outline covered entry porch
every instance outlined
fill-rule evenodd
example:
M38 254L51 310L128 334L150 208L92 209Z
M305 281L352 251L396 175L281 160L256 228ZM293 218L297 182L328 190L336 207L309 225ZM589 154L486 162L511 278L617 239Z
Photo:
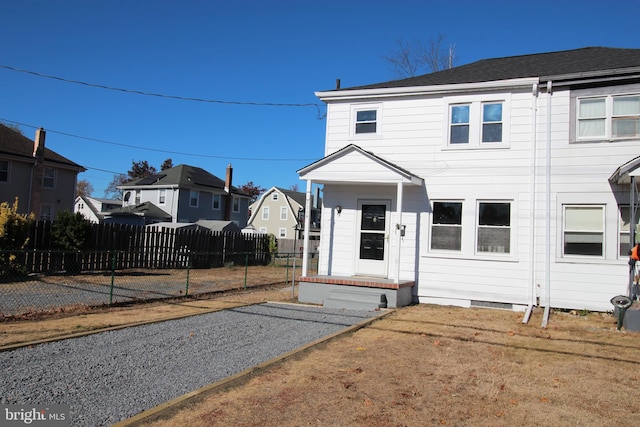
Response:
M355 145L350 145L298 171L300 178L307 181L302 276L299 280L299 302L320 304L337 308L373 309L409 305L413 300L413 288L415 284L417 230L415 209L408 218L410 224L404 224L405 210L405 187L420 189L425 185L421 178ZM324 185L321 235L319 251L318 276L308 276L308 238L307 234L311 199L312 184ZM413 190L413 197L420 192Z

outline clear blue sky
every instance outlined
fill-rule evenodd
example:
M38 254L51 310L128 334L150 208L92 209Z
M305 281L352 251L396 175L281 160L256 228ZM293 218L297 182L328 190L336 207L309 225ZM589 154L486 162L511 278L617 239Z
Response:
M227 103L200 102L141 95L87 86L0 68L0 121L18 124L25 135L32 139L38 126L48 131L46 146L89 169L78 177L90 181L98 198L116 173L127 173L132 161L147 160L158 169L164 159L201 167L223 179L228 162L234 166L234 185L250 182L265 188L303 186L295 171L322 157L326 123L315 106L256 106L237 103L292 104L318 104L323 115L326 109L313 93L334 88L337 77L345 87L388 81L396 78L383 56L393 52L397 40L427 42L442 33L455 48L458 65L489 58L598 46L640 48L640 2L636 0L477 1L331 0L318 1L250 0L224 1L206 0L3 0L0 6L0 65L92 84L179 97L223 101Z

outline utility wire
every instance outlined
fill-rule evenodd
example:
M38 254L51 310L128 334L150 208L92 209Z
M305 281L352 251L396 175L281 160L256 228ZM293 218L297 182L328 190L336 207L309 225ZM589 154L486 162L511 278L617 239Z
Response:
M273 107L315 107L317 111L317 119L322 120L327 115L322 113L320 104L314 103L269 103L219 100L178 96L141 91L115 87L100 84L96 84L49 75L0 64L0 68L44 78L52 79L64 82L109 90L118 91L126 93L163 98L206 103L212 103L232 105L266 106Z
M318 160L315 158L262 158L240 157L220 156L197 153L198 154L190 153L158 149L108 141L89 137L80 136L50 129L44 129L48 132L75 138L97 142L112 145L149 151L187 156L198 157L233 160L256 161L269 161L273 162L278 161L313 161ZM40 127L1 118L0 121L13 123L22 126L38 129Z

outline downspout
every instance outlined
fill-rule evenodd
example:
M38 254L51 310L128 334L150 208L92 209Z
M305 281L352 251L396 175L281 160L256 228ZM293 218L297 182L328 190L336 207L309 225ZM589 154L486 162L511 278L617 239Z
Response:
M302 274L303 277L306 277L308 272L309 244L310 227L311 207L311 199L312 181L307 179L306 196L305 202L304 221L304 234L303 247Z
M552 82L550 79L547 83L547 112L546 116L547 121L546 154L546 181L545 198L546 202L545 237L545 298L546 302L541 327L546 329L550 313L551 298L550 293L551 288L550 281L551 249L551 196L551 187L550 183L551 173L551 115L552 87Z
M536 300L535 271L535 231L537 218L535 213L536 211L536 178L537 174L536 170L537 142L537 101L539 93L538 83L532 85L532 134L531 161L530 186L530 203L531 223L529 229L530 248L529 249L529 260L530 300L524 315L522 322L524 324L528 323Z

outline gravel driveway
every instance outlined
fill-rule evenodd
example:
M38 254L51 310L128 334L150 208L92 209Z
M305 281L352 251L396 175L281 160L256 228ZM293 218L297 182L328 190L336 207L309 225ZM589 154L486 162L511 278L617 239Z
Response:
M4 404L70 404L70 423L75 426L105 426L121 421L160 404L254 366L318 339L380 314L376 312L337 310L291 304L268 303L216 312L187 318L89 335L84 337L17 349L0 353L0 368L2 375L0 386L0 402Z

